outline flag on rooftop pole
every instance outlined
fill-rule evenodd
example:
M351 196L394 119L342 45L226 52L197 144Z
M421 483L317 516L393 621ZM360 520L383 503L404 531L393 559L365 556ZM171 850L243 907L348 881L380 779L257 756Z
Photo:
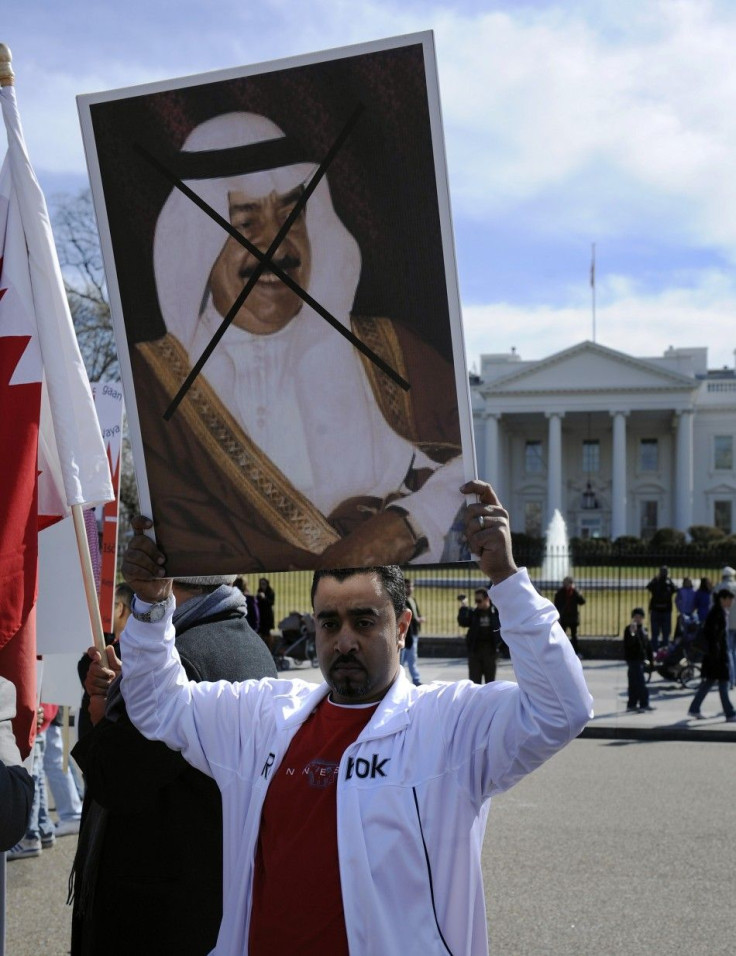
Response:
M28 158L13 85L0 85L0 99L9 145L0 175L0 442L4 452L0 481L0 674L17 684L18 715L14 727L20 749L27 754L35 732L35 606L37 586L38 531L77 510L83 523L82 506L90 507L113 498L108 462L95 411L89 383L75 336L54 244L45 200ZM7 48L0 49L0 84L13 83Z

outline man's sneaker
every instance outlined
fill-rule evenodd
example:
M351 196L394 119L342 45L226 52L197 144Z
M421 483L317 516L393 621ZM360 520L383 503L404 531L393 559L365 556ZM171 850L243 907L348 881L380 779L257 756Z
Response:
M7 853L7 861L40 856L42 851L41 842L39 838L25 838L20 841L11 849Z
M635 706L631 707L627 707L626 709L626 712L638 712L638 708Z
M656 708L650 705L649 705L642 707L641 710L647 712L652 712L656 710Z
M726 718L726 722L732 723L736 723L736 714L735 714Z
M56 839L56 835L52 832L50 833L41 835L41 845L43 849L49 849L55 845Z
M688 716L692 719L700 720L707 719L705 715L699 712L696 713L692 712L688 712Z
M66 821L61 821L56 824L55 833L57 837L60 837L68 835L75 835L79 833L80 825L79 820L68 820Z

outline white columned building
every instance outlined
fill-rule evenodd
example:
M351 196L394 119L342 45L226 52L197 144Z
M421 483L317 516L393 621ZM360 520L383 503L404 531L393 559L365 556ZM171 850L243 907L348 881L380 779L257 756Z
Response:
M638 358L588 341L537 361L523 361L517 353L482 355L480 375L470 378L481 477L493 482L511 515L513 530L542 535L555 508L561 510L571 537L649 536L659 528L670 527L685 532L693 525L715 525L728 534L736 534L736 369L708 370L706 348L669 349L660 357Z

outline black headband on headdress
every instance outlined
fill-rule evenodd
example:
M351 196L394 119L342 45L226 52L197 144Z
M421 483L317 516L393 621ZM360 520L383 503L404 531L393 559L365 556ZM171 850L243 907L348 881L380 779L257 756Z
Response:
M302 163L316 163L319 162L309 155L301 144L286 136L247 145L215 150L190 151L182 150L167 157L164 161L168 169L182 180L213 179L244 175Z

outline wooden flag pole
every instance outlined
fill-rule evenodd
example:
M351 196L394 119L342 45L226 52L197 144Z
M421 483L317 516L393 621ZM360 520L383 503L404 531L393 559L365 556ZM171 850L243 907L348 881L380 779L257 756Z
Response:
M75 533L81 563L90 622L95 646L102 656L103 664L105 661L105 642L94 575L84 519L83 508L82 504L76 504L71 507Z

